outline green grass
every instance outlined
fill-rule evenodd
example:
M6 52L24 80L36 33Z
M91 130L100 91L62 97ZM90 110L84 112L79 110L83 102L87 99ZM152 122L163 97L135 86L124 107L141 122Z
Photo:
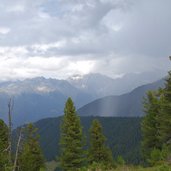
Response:
M95 168L94 167L92 168L79 170L82 171L171 171L171 166L167 165L161 165L159 166L144 168L140 166L120 166L114 169L107 169L109 170L105 169Z
M47 162L46 165L47 170L45 171L54 171L57 166L57 162L55 161L50 161L52 162Z
M119 167L116 169L111 170L113 171L171 171L171 166L169 167L170 166L166 166L162 165L164 166L149 167L148 168L138 167L134 167L136 166L129 167L127 166Z
M161 165L159 166L144 168L141 166L118 166L117 168L109 170L103 170L98 168L96 169L83 169L83 171L171 171L171 166L167 165ZM50 161L52 162L47 162L46 164L47 170L45 171L54 171L57 166L57 162L55 161Z

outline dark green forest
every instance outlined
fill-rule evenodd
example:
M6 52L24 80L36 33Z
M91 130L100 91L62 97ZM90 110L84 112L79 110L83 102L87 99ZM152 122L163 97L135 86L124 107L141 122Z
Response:
M130 118L108 117L81 117L81 122L83 126L83 132L85 132L87 139L88 137L88 131L90 127L91 123L93 119L98 119L101 123L103 127L103 130L104 134L107 138L107 143L110 147L112 150L112 152L115 159L118 155L122 155L127 162L130 163L139 163L141 158L140 151L141 132L140 127L141 118ZM60 131L60 127L61 117L57 117L59 118L54 118L44 119L35 123L35 125L38 129L38 133L40 134L40 143L45 156L48 161L55 159L55 157L59 155L59 147Z

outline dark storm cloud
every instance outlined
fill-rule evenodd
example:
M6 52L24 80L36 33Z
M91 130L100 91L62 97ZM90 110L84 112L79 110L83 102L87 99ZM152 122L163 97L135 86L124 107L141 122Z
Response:
M171 53L171 14L170 10L171 0L142 0L144 1L136 0L35 0L1 0L0 11L0 55L1 61L0 68L1 74L6 73L4 77L9 77L13 72L15 77L29 77L41 75L54 76L59 77L58 73L65 77L69 74L77 72L85 73L92 72L101 72L110 76L132 72L142 72L155 69L166 70L170 67L168 57ZM79 66L85 63L84 72ZM11 66L13 70L3 69ZM42 64L47 66L42 69ZM16 68L18 65L25 67Z

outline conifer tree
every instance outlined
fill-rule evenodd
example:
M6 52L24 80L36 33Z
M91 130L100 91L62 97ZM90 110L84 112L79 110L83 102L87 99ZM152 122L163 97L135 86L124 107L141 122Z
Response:
M110 149L106 146L105 141L106 143L106 138L103 134L102 129L102 127L100 123L96 118L95 120L93 120L90 130L90 146L88 154L88 158L90 163L96 162L99 163L108 163L112 162L112 154Z
M153 159L152 155L153 156L159 153L159 151L162 155L162 159L166 158L171 155L171 70L166 80L164 88L161 89L155 94L151 92L148 93L147 98L144 105L146 115L143 119L142 124L142 132L143 138L142 145L143 149L146 159L150 160Z
M9 162L8 147L8 128L6 124L1 120L0 121L0 170L2 171L6 170L4 169L7 168Z
M73 102L71 98L68 98L68 99L65 105L64 114L63 119L61 125L61 133L60 144L61 148L60 163L61 168L65 171L75 171L83 165L85 159L84 157L84 153L85 155L83 148L84 145L83 140L83 134L79 116L76 113L76 111Z
M146 115L145 116L142 121L141 130L142 128L142 138L143 136L142 145L143 153L146 158L148 158L150 155L151 151L155 148L160 148L161 145L158 138L159 134L159 123L157 119L159 114L160 106L160 102L159 93L150 91L147 93L147 97L144 100L144 111Z
M159 137L161 144L165 144L171 146L171 71L170 71L165 83L165 88L163 90L163 100L161 104L160 111L158 119L158 122L160 122L159 133Z
M34 124L28 124L26 128L26 131L25 136L26 136L22 149L19 159L19 170L22 171L38 171L43 168L44 168L45 164L44 165L44 160L40 146L38 140L39 137L37 133L37 129L32 125Z

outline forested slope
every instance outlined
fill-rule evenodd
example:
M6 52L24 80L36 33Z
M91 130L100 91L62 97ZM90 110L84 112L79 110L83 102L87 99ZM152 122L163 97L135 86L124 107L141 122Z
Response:
M103 127L104 133L108 140L107 142L110 147L111 147L113 154L114 157L117 157L118 155L122 155L126 161L130 162L131 163L138 163L140 159L140 142L141 138L140 125L141 118L132 118L134 117L127 118L121 117L117 118L113 117L81 117L81 122L83 126L87 139L88 137L88 131L90 126L93 119L98 118L101 123ZM38 127L40 136L40 140L41 146L47 160L53 160L59 153L59 149L60 125L61 117L57 117L59 118L50 118L41 120L35 123L36 127Z

